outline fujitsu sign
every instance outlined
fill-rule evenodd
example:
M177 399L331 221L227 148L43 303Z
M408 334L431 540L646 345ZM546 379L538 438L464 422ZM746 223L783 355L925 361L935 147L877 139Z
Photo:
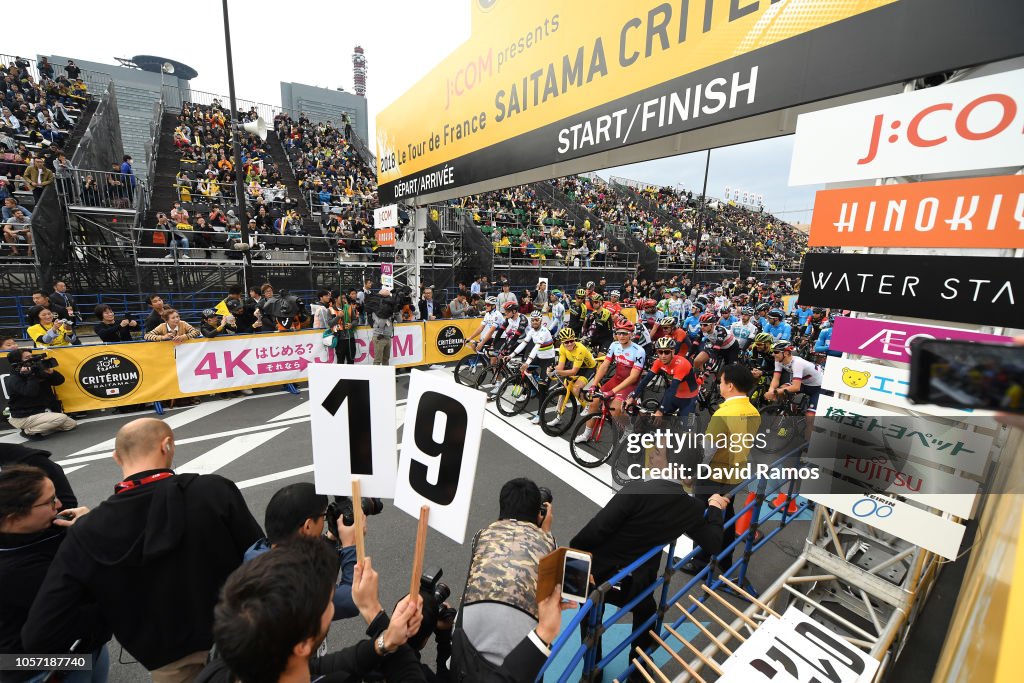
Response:
M789 184L796 185L1016 166L1024 159L1024 69L999 74L801 115L798 120Z

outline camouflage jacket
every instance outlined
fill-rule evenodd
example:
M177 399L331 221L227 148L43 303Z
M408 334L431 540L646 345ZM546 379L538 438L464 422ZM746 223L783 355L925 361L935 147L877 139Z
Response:
M553 536L532 523L508 519L502 519L495 522L480 531L475 538L473 554L463 600L465 605L482 602L495 602L515 607L537 619L536 584L539 560L556 548Z

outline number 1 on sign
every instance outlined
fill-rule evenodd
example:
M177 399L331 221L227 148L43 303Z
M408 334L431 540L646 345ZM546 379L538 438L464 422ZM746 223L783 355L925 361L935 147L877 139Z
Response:
M350 461L352 475L373 475L371 418L370 407L370 384L369 380L341 379L335 385L321 405L334 417L347 400L347 411Z

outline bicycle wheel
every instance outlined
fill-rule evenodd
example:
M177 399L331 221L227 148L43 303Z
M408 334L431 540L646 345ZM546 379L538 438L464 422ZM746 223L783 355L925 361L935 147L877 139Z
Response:
M764 453L771 454L783 451L799 437L803 437L805 422L805 417L789 415L781 406L769 406L761 411L762 418L760 433L764 435L764 445L761 449Z
M589 420L580 420L573 430L570 441L570 452L575 462L583 468L594 468L608 461L620 437L620 429L609 415L606 419L595 419L594 431L589 440L583 443L576 443L577 438L583 434Z
M487 374L490 367L489 358L483 354L471 354L459 360L454 369L454 373L456 382L465 386L478 387L482 380Z
M496 408L500 414L510 417L520 414L525 409L531 395L529 382L519 375L504 379L498 386L495 400Z
M575 396L562 390L549 392L542 402L539 409L540 417L540 425L545 434L552 436L560 436L570 429L573 425L579 412L578 402Z

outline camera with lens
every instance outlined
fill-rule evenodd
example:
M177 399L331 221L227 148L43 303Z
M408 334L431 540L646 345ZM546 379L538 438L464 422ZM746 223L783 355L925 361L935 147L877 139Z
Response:
M35 354L20 363L13 363L12 366L22 368L29 368L34 372L41 372L48 369L55 369L58 365L58 361L54 358L49 357L44 353L42 354Z
M326 516L326 521L330 532L335 538L340 540L340 536L337 518L341 516L345 526L351 526L354 522L354 510L351 497L345 496L337 496L328 505ZM368 516L380 514L385 506L380 498L361 498L361 505L364 516Z
M540 494L541 504L539 512L541 519L542 524L547 515L547 509L544 504L553 504L553 495L549 488L545 487L538 487Z
M439 609L442 617L450 611L452 617L456 611L452 608L442 608L441 605L450 597L451 593L450 587L446 584L440 581L443 575L443 570L439 568L432 574L425 572L420 576L420 593L425 599L431 597Z

